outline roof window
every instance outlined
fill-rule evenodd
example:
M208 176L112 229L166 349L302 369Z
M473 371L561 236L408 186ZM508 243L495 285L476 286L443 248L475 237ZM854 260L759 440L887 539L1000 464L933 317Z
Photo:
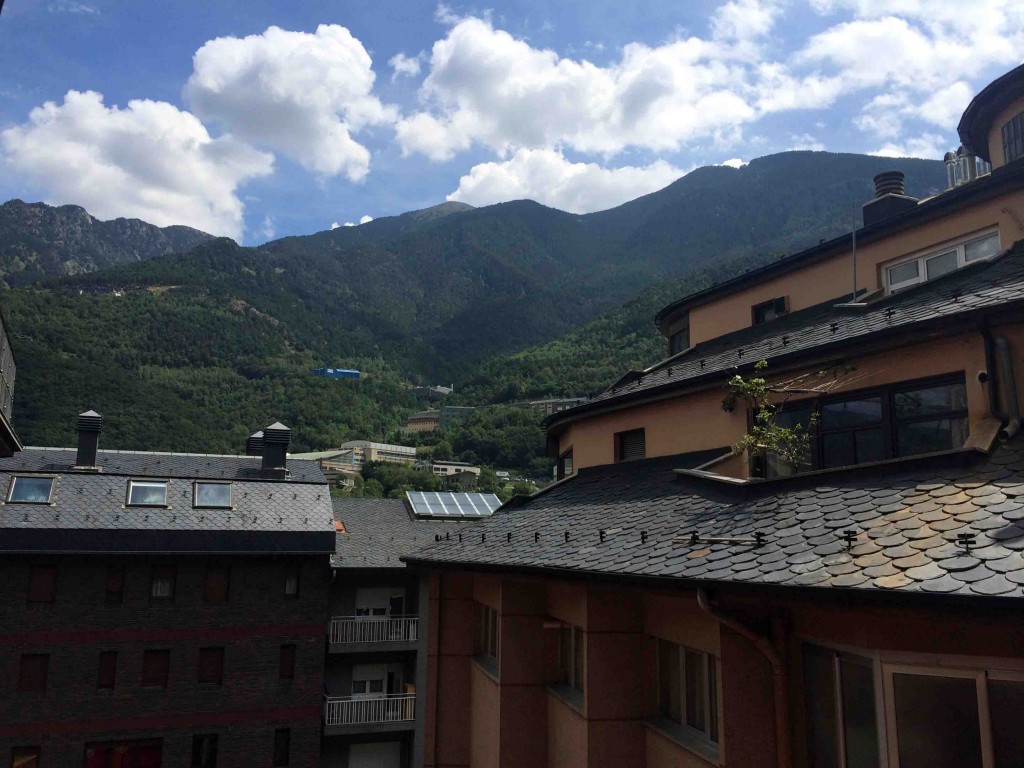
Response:
M167 481L146 481L129 479L128 500L128 506L167 506Z
M768 301L757 304L752 307L752 321L754 326L773 320L782 315L787 313L788 309L788 297L783 296L772 299Z
M11 503L39 503L46 504L50 503L55 479L51 477L27 476L16 476L12 478L7 501Z
M993 231L980 236L951 243L913 256L885 268L885 289L890 292L928 281L957 270L973 262L990 258L1000 252L1000 243L998 231Z
M225 482L195 481L193 488L193 506L197 508L232 508L231 483Z

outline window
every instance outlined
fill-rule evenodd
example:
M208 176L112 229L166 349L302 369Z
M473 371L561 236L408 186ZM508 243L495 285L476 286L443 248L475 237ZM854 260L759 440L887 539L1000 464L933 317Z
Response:
M141 768L158 768L162 761L162 740L157 739L97 743L89 743L85 744L84 768L125 768L129 766Z
M204 589L204 602L208 604L222 604L228 602L230 575L230 567L225 564L210 564L207 568Z
M224 647L209 647L199 649L197 680L198 684L215 685L221 685L223 681Z
M990 232L983 235L948 245L917 255L885 268L885 284L888 291L896 290L933 279L963 267L969 263L994 256L1000 251L999 232Z
M153 687L166 688L168 684L170 651L166 650L145 650L143 656L143 663L141 687Z
M689 336L689 325L669 336L669 355L673 356L686 350L690 347Z
M167 506L167 481L150 481L130 480L128 492L128 506Z
M718 744L717 662L713 655L659 639L657 643L658 661L658 711L661 716L683 727L685 734L713 744Z
M280 647L279 664L279 679L286 680L290 680L294 679L295 673L296 645L292 644L285 644Z
M563 479L572 475L573 473L573 452L571 448L558 457L557 472L557 479Z
M484 605L479 605L478 622L478 632L476 654L482 656L487 657L495 663L498 657L499 641L498 611Z
M107 605L118 605L122 604L123 600L124 576L125 572L123 566L108 566L106 574L105 585L105 601Z
M384 689L384 681L382 678L368 679L358 679L354 678L352 682L352 695L379 695L383 693Z
M11 768L39 768L41 749L39 746L24 746L13 748L11 754Z
M275 729L274 737L273 758L273 768L287 768L290 764L290 729L286 728Z
M1009 163L1024 156L1024 111L1009 120L1001 129L1004 154L1004 163Z
M32 566L30 572L28 595L28 604L43 604L55 602L57 570L56 566Z
M97 679L97 689L111 689L115 688L117 661L117 651L104 651L99 654L99 659Z
M784 314L788 311L788 297L780 297L752 306L752 319L753 325L759 325L774 319Z
M584 689L585 669L584 661L585 643L585 634L581 628L567 624L563 624L559 632L559 647L558 682L568 686L582 693Z
M194 485L193 506L199 508L228 508L232 507L231 498L231 484L226 482L195 481Z
M191 764L192 768L216 768L218 747L218 734L198 734L193 736L192 747L192 760Z
M615 434L615 441L616 461L620 462L641 459L645 458L645 430L641 428L618 433Z
M286 568L284 583L284 595L287 597L296 598L299 596L300 582L300 568L298 564L288 564Z
M151 575L151 579L150 596L152 600L160 600L173 601L175 589L176 570L174 566L154 566Z
M767 459L768 477L780 477L793 472L849 466L898 457L905 457L958 448L964 444L968 435L968 416L965 380L961 375L889 387L884 389L814 400L786 404L776 423L791 428L799 425L811 431L810 454L795 467L786 465L774 456ZM818 414L812 428L810 418L812 413Z
M879 768L879 755L874 674L871 659L805 644L803 654L805 702L807 714L809 765L813 768Z
M46 691L50 654L23 654L20 659L19 673L17 687L18 692L42 692Z
M54 484L54 478L50 477L22 476L16 476L12 478L8 496L8 503L50 503Z

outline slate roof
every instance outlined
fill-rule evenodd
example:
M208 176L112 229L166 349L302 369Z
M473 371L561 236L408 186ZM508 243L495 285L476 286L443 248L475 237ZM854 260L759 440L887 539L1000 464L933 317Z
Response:
M435 535L458 531L468 521L434 520L417 519L413 516L406 499L339 498L333 500L334 518L344 523L345 533L337 533L335 553L332 557L332 566L336 568L387 568L406 567L399 558L413 552L434 541Z
M960 270L876 301L861 309L844 308L829 302L788 314L770 322L731 333L697 345L685 353L626 379L601 393L590 402L548 417L547 423L552 424L608 405L610 401L652 394L695 383L704 377L717 377L763 359L781 364L803 356L821 356L865 342L886 333L919 331L926 324L943 323L948 325L962 323L972 314L1024 304L1024 240L1000 257L970 265Z
M750 584L881 592L1024 597L1024 438L1018 437L987 455L966 451L737 486L680 474L681 457L660 458L583 469L576 476L530 498L519 506L509 503L457 539L433 543L408 558L411 564L537 570L552 572L679 579L698 583ZM747 542L710 543L710 536L739 537ZM969 549L957 543L962 533L975 537ZM849 544L842 537L846 530L857 534ZM760 532L765 542L748 541Z
M50 504L0 503L0 552L169 553L329 553L333 551L333 528L328 487L320 469L312 462L290 461L291 479L286 481L261 480L256 476L261 460L257 457L216 456L139 452L99 451L98 462L103 472L72 471L76 453L73 449L30 449L0 461L0 489L5 499L13 476L28 472L54 475L56 479ZM192 481L196 479L232 480L232 509L195 509L192 505ZM127 484L130 477L168 480L167 507L126 507Z

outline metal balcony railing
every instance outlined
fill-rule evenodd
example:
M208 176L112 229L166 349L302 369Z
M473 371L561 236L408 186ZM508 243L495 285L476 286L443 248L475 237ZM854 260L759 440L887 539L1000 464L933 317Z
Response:
M324 712L324 721L326 726L373 724L411 721L415 719L415 707L416 693L386 695L375 698L325 697Z
M401 616L379 617L361 616L357 617L333 617L330 626L330 644L345 644L395 642L415 642L418 638L418 616Z

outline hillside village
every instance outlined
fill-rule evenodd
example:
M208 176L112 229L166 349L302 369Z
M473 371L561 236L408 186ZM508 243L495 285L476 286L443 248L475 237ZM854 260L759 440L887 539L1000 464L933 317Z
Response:
M794 150L692 171L663 189L601 212L578 214L524 201L476 206L456 202L248 247L189 227L93 218L84 208L10 200L0 209L0 577L7 588L0 606L0 758L15 768L289 768L883 768L1007 768L1024 765L1024 205L1024 64L973 92L943 161ZM428 54L398 64L418 74ZM863 200L850 222L849 194Z

